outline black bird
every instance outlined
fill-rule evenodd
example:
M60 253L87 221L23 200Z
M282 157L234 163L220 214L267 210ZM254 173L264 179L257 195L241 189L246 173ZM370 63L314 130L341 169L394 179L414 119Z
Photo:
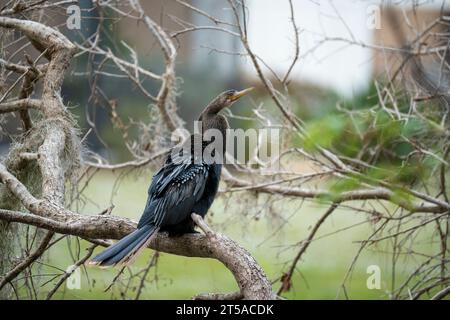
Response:
M109 266L121 263L131 263L139 252L148 245L153 235L160 231L166 231L172 236L195 232L191 214L196 213L204 218L215 197L218 189L223 164L202 159L198 160L194 146L188 153L188 157L182 157L174 159L174 152L169 152L164 165L153 177L152 182L148 190L148 199L143 213L138 224L137 230L128 235L93 258L89 263L104 266ZM210 129L215 129L221 132L223 139L223 148L225 148L225 141L226 131L229 127L227 119L218 113L232 104L253 89L249 88L241 91L231 90L223 92L210 102L200 115L199 120L202 126L201 151L209 144L203 137L203 133ZM196 141L196 137L192 134L190 142Z

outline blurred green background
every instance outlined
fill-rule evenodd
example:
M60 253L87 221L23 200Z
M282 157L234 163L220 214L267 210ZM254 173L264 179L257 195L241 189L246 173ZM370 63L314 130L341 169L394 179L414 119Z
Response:
M287 268L286 262L291 261L299 247L297 242L307 237L310 229L327 208L317 202L305 202L282 198L274 202L277 212L273 214L267 206L265 197L253 198L252 194L236 193L230 199L220 198L213 205L208 222L216 231L223 232L250 251L261 265L271 280L278 279ZM295 299L345 299L344 292L339 290L347 270L360 245L356 241L363 240L376 227L376 223L368 222L364 214L338 209L322 226L300 263L293 279L293 287L285 297ZM198 293L213 292L232 292L238 289L231 273L220 262L210 259L181 257L165 253L161 253L156 269L152 268L147 277L147 282L140 298L149 299L188 299ZM99 172L87 186L86 195L95 200L97 206L87 200L82 212L97 213L112 204L116 205L112 214L131 218L137 220L142 212L147 193L147 188L151 175L149 171L125 175L121 172ZM388 299L393 280L392 275L393 268L391 256L383 244L370 247L360 256L346 287L347 296L352 299ZM112 283L120 268L102 269L95 267L81 268L81 289L68 289L64 284L53 298L68 299L121 299L120 293L116 285L106 292L103 291ZM66 241L62 241L50 253L47 263L54 267L45 267L43 282L61 272L56 267L64 270L74 262L68 253ZM367 289L366 282L369 276L366 269L371 265L378 265L381 271L381 289ZM400 258L395 268L395 280L397 284L404 280L404 275L414 267L406 256ZM153 252L148 248L137 260L131 268L134 273L146 266ZM116 283L126 284L129 273L127 268ZM133 298L135 293L132 288L138 285L139 281L133 280L130 287L129 298ZM426 252L434 249L428 244L414 248ZM85 249L89 244L82 242L80 256L85 255ZM250 212L241 212L243 206L251 207ZM77 248L72 239L71 248L76 254ZM273 288L278 289L280 283L276 281ZM226 228L222 222L227 221ZM102 249L97 247L96 253Z

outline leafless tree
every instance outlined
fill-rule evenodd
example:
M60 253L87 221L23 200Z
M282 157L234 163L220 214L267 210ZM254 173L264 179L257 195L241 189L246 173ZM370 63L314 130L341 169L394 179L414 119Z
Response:
M0 8L0 28L5 31L0 38L3 50L0 57L0 113L5 114L4 122L10 120L6 115L16 114L22 123L19 132L12 134L2 130L13 140L0 168L0 204L1 236L0 289L3 297L24 296L15 286L23 286L29 298L43 297L34 283L33 268L55 244L68 237L92 243L85 254L77 257L73 267L82 268L96 246L108 246L110 239L119 239L132 231L137 224L108 208L96 214L82 216L75 208L86 185L99 170L139 169L156 163L171 145L157 138L184 126L177 110L177 92L179 84L176 74L177 40L187 34L207 29L227 34L239 40L241 52L227 52L217 48L209 48L217 54L236 55L248 59L252 65L261 91L270 97L270 103L253 108L254 118L262 127L282 127L284 142L279 161L282 165L277 170L238 164L222 172L224 184L221 193L224 198L243 192L266 195L269 202L282 198L319 201L327 207L305 239L299 239L297 251L283 273L271 283L255 260L246 250L224 235L214 232L197 215L192 217L204 233L173 238L160 233L150 245L156 252L144 270L130 276L140 279L135 298L139 298L149 269L157 265L158 251L193 257L207 257L219 260L232 272L239 286L240 292L228 294L200 294L198 299L274 299L291 289L293 276L322 224L341 207L365 215L374 232L361 242L357 255L352 260L341 287L347 297L346 286L360 254L382 242L391 244L393 262L405 254L420 257L420 262L403 283L393 285L390 296L397 299L443 298L449 294L448 243L450 206L446 181L450 146L448 139L449 34L435 29L449 24L450 19L443 11L436 21L421 29L411 24L417 39L402 38L402 48L379 47L349 39L324 38L322 42L341 41L395 54L401 61L385 81L376 81L378 104L367 111L369 121L357 137L363 145L356 156L348 156L334 146L325 146L313 141L303 120L294 115L290 81L291 72L301 60L299 24L296 20L293 3L289 0L294 46L292 62L285 74L279 75L253 51L247 36L248 9L244 0L227 0L222 3L232 14L232 20L223 20L189 2L175 0L179 5L208 20L207 25L196 25L173 16L169 17L181 28L169 32L146 13L138 0L123 1L92 1L102 20L111 12L119 19L128 19L144 25L152 36L164 60L165 69L159 74L141 65L136 52L124 42L132 59L119 56L110 48L100 45L101 32L80 41L70 40L47 18L52 10L62 10L78 1L9 1ZM118 128L132 161L111 164L99 155L85 151L76 120L61 96L61 87L72 62L85 57L98 58L85 75L89 80L93 99L101 100L111 111L111 121ZM404 164L432 161L432 177L403 181L387 179L392 172L378 176L370 172L386 172L378 160L384 155L392 156L388 146L373 138L378 126L376 112L383 110L391 120L400 123L421 119L433 129L413 137L400 133L395 137L396 143L407 143L413 149L401 158ZM129 133L130 128L118 114L114 102L106 96L97 80L98 75L127 78L152 104L154 120L150 123L135 122L141 134L136 139ZM420 233L428 234L428 242L438 241L440 249L431 255L416 251L415 241ZM313 174L302 174L285 168L286 161L309 161L317 168ZM9 53L7 48L20 40L38 50L38 57L21 56L24 48ZM53 284L46 296L49 300L71 273L63 270L45 285ZM439 77L431 76L423 65L423 58L431 58L438 62ZM334 179L347 182L353 187L333 192L329 182ZM352 119L358 119L360 112L337 105L338 110ZM156 83L158 89L154 95L143 84L144 79ZM265 115L272 107L279 112L275 123ZM292 143L292 136L303 142L306 147L299 147ZM131 296L128 283L122 283L124 295ZM96 131L95 123L88 119L91 130ZM317 188L307 187L312 180L318 184ZM426 233L430 226L436 228L433 234ZM408 108L398 107L408 101Z

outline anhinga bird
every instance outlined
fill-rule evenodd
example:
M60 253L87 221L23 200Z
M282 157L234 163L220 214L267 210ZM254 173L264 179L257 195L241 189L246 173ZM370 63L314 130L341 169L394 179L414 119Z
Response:
M190 214L195 213L204 217L212 204L218 189L221 173L222 164L204 160L194 161L194 152L192 148L187 161L173 161L170 152L164 165L153 177L152 182L148 190L148 197L146 205L136 230L102 252L91 260L89 264L95 264L103 266L109 266L121 263L129 263L150 242L152 235L159 231L166 231L171 235L178 235L194 232L194 224ZM203 133L210 129L215 129L220 131L225 146L226 131L229 127L227 119L218 113L249 92L252 88L240 91L229 90L222 93L210 102L200 115L199 119L202 125L202 151L208 143L203 138ZM191 135L191 142L196 139Z

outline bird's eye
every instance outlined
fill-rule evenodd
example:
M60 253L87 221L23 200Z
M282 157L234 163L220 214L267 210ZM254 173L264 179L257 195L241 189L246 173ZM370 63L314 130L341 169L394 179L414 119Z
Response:
M234 90L229 90L227 93L227 98L230 99L235 95L236 91Z

